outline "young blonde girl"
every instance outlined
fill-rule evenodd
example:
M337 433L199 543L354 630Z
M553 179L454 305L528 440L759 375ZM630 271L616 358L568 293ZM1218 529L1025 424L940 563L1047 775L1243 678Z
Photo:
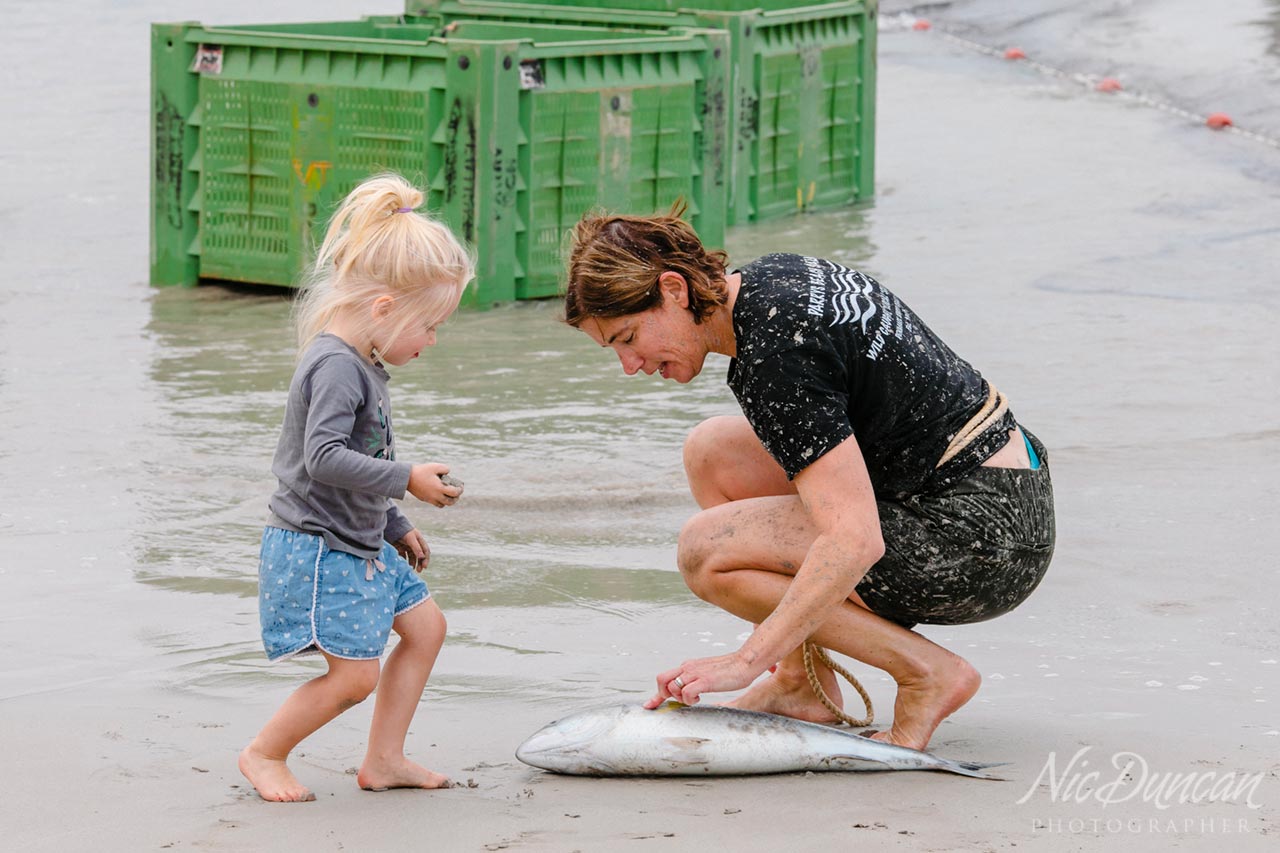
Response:
M356 779L363 789L447 787L448 779L404 757L405 735L444 639L445 619L419 575L430 557L426 541L391 500L408 494L441 508L455 502L462 490L446 483L447 465L397 460L385 365L402 366L436 343L436 326L454 311L473 272L473 260L446 227L417 212L424 195L395 174L368 179L349 194L331 222L308 285L295 310L300 359L289 390L284 422L271 470L279 478L261 548L259 604L264 646L271 661L316 652L325 658L329 671L297 688L239 756L239 768L265 800L287 802L315 800L285 764L289 753L305 738L377 689L367 753ZM401 638L379 673L379 661L391 629Z

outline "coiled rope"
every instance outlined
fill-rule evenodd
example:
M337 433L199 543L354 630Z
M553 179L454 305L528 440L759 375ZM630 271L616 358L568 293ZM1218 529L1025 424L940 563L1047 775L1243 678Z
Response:
M825 649L810 642L806 642L803 647L803 658L807 676L811 687L821 703L842 722L854 727L865 727L871 725L874 719L874 713L870 697L856 678L840 665L833 661ZM857 719L850 716L834 704L820 684L815 671L813 660L815 656L824 664L836 673L845 678L854 688L863 700L867 713L866 719Z

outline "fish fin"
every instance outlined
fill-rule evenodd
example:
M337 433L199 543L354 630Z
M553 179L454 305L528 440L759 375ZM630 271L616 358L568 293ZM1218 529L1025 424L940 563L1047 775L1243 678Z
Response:
M1008 781L1003 777L984 772L985 770L993 767L1008 766L1010 762L985 763L965 762L939 758L941 765L933 769L941 770L975 778L1002 781Z

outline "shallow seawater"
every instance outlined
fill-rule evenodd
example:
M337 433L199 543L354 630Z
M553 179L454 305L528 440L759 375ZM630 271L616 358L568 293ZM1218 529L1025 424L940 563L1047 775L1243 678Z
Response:
M689 599L674 572L673 534L691 508L678 455L684 434L702 418L728 410L727 392L714 382L678 387L650 377L624 377L612 356L557 321L558 305L541 302L456 314L441 330L437 347L393 374L392 391L400 459L445 462L467 486L460 504L442 511L407 499L403 507L426 534L433 550L428 582L450 614L473 608L507 619L512 608L574 608L637 620L649 610ZM161 398L160 414L186 452L164 463L167 478L182 485L180 500L166 490L148 496L135 576L143 584L175 592L237 596L254 605L256 542L272 483L269 472L293 358L288 328L288 300L275 294L207 286L196 293L174 290L155 294L148 331L158 344L149 374ZM537 652L538 645L507 642L511 652ZM194 541L178 534L192 528L202 532Z
M313 670L309 661L267 667L258 644L255 575L258 538L272 487L270 465L293 361L288 295L272 289L220 286L158 290L147 287L147 25L152 20L340 19L386 10L351 2L255 4L91 3L59 52L34 37L57 24L55 9L26 3L11 14L12 43L0 69L0 110L16 119L0 140L0 261L0 481L0 579L7 591L0 626L0 699L112 679L136 679L235 698ZM1253 391L1277 385L1275 349L1266 350L1276 311L1275 153L1237 139L1215 137L1014 67L988 68L956 48L886 33L881 40L879 179L876 204L735 229L727 247L736 263L771 250L808 252L861 268L881 279L1006 391L1065 471L1139 445L1193 446L1244 433L1272 447L1277 404ZM554 702L568 683L585 699L645 690L650 674L687 656L732 650L749 626L694 599L675 570L676 532L694 510L679 460L682 439L702 418L736 412L719 356L687 387L623 373L613 355L557 321L559 305L540 301L457 315L441 329L439 346L392 377L400 458L446 462L467 487L462 502L447 511L405 502L433 548L427 580L450 619L450 639L432 688L441 700L482 696ZM1275 64L1274 24L1251 49L1264 71ZM1168 549L1201 547L1190 527L1161 531ZM1090 518L1096 480L1061 505ZM1122 473L1106 493L1149 509ZM1166 494L1158 514L1178 517L1189 506ZM1095 542L1065 526L1066 541L1088 554ZM1027 126L1001 126L1014 113L1034 118Z

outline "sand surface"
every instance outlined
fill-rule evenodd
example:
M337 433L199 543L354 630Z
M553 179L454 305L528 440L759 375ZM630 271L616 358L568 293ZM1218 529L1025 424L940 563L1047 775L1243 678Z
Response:
M1275 578L1279 387L1280 149L1237 135L1215 134L1182 116L983 54L942 37L948 10L934 10L935 31L887 30L881 38L877 203L733 231L728 248L738 262L770 250L813 252L859 266L880 278L1009 395L1019 416L1050 448L1058 499L1059 549L1043 586L1016 612L987 624L920 630L972 660L985 678L981 693L937 732L931 749L949 758L1010 762L1000 783L929 773L827 774L711 780L596 780L550 776L514 761L516 744L560 713L600 702L644 700L655 673L686 658L734 648L747 626L693 599L674 572L674 534L693 508L680 480L679 437L702 416L734 410L716 363L688 390L625 378L585 337L555 326L555 305L527 305L459 318L443 331L432 369L397 383L407 449L451 458L468 494L445 514L411 510L435 543L431 584L450 619L450 637L408 739L413 757L463 783L447 791L364 793L354 784L371 706L359 706L303 745L293 765L319 802L294 807L262 803L235 770L236 754L311 664L267 668L257 647L253 557L289 356L279 297L214 288L156 293L146 286L146 21L189 18L211 23L338 18L388 10L353 4L152 3L78 10L74 28L52 10L16 10L8 55L0 106L13 121L0 143L4 276L0 286L0 577L6 591L0 613L0 848L17 851L502 850L1273 850L1280 835L1280 652ZM956 4L951 25L971 41L1032 34L1040 61L1100 75L1118 24L1092 49L1087 27L1046 24L1047 14L996 27L991 4ZM1274 80L1276 4L1257 3L1259 26L1201 24L1234 79ZM1129 3L1147 56L1178 50L1188 30ZM855 666L887 723L894 694L879 672ZM1207 84L1181 105L1199 114L1213 105ZM36 37L53 27L68 37L58 52Z

